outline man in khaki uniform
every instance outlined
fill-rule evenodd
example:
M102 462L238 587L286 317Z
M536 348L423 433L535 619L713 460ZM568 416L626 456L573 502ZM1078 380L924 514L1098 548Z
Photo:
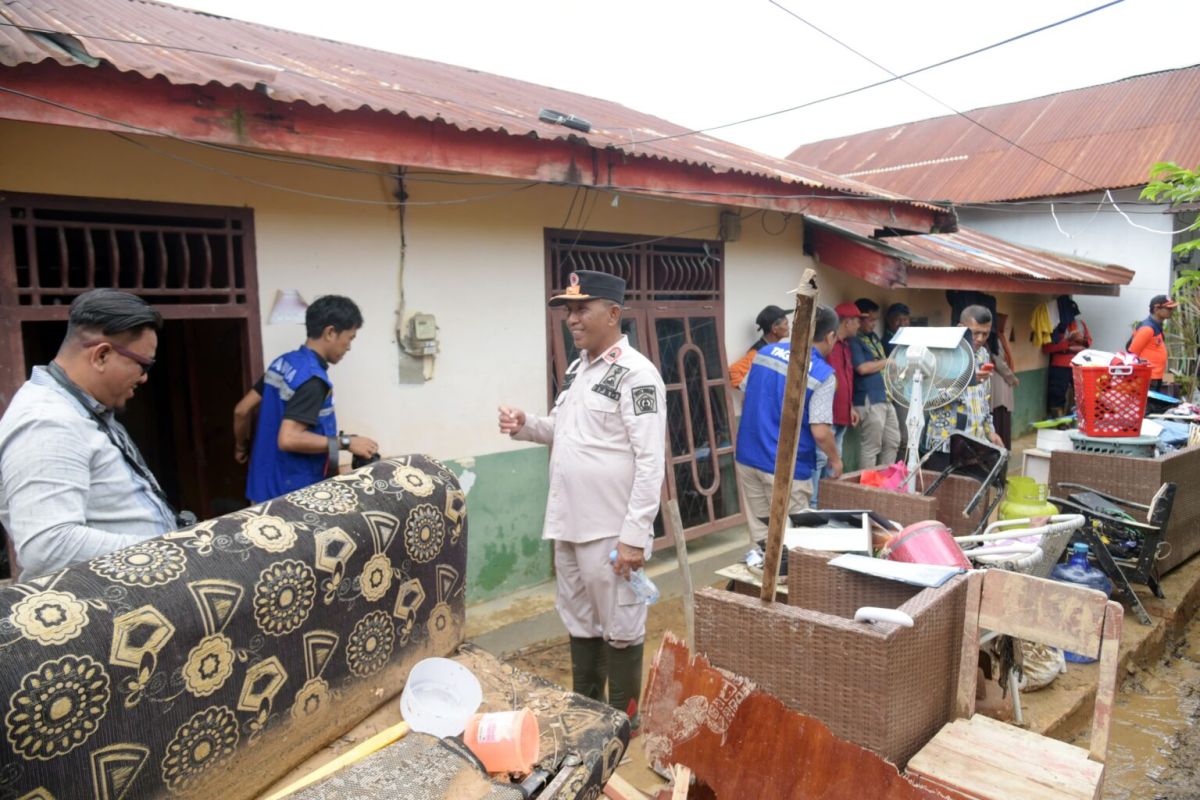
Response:
M619 329L626 282L616 276L581 270L571 274L567 292L550 299L550 306L566 306L568 328L581 354L566 370L564 385L548 415L542 416L505 406L499 407L500 432L519 440L551 444L549 492L542 538L554 540L558 611L570 635L574 691L604 702L606 680L609 704L628 714L636 730L647 608L627 582L630 572L641 567L649 554L664 475L666 416L664 384L654 364L634 349Z

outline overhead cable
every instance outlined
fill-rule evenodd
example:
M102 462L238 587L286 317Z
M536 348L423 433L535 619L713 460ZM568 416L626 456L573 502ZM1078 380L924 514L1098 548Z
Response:
M1071 16L1016 35L994 43L898 75L894 74L889 78L785 108L717 125L694 129L679 133L632 141L630 145L643 144L701 134L749 123L812 107L816 105L850 96L950 64L1000 47L1057 27L1064 25L1123 2L1125 0L1111 0L1106 3ZM771 0L774 5L780 5ZM779 7L788 12L783 6Z
M784 6L776 0L769 0L769 2L818 33L876 67L884 71L948 110L1021 151L1033 157L1058 171L1075 179L1098 191L1103 188L1030 150L924 90L882 64ZM1100 9L1118 4L1124 0L1112 0Z

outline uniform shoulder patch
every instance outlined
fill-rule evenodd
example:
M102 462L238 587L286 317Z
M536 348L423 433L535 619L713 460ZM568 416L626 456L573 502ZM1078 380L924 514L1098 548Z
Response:
M619 388L626 375L630 372L629 368L621 366L617 364L612 364L602 378L595 384L591 387L594 392L601 394L615 400L619 400Z
M656 386L651 385L645 386L637 386L632 388L632 399L635 415L650 414L657 413L658 409Z

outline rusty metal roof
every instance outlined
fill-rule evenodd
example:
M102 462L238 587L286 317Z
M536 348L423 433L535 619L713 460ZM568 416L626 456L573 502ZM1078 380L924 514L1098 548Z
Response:
M957 233L875 237L875 227L868 224L810 218L810 222L905 261L910 270L936 272L954 272L1007 277L1018 281L1087 284L1102 286L1128 285L1134 276L1134 271L1114 264L1105 264L1014 244L979 231L960 227Z
M615 103L466 68L394 54L144 0L4 0L0 14L10 25L0 24L0 65L13 66L51 59L66 66L93 65L97 61L150 78L160 76L177 85L217 84L254 90L285 103L302 102L336 111L367 109L427 120L441 120L463 131L493 131L545 139L585 139L590 145L684 164L701 165L717 173L733 172L862 196L904 200L873 186L759 153L703 134L662 139L687 132L685 128ZM538 114L543 107L584 118L594 126L587 134L539 121Z
M1051 163L1045 163L956 114L803 145L788 158L915 198L949 200L960 203L1038 198L1141 185L1148 181L1150 165L1163 160L1190 166L1200 162L1200 69L1198 65L966 112L972 118Z

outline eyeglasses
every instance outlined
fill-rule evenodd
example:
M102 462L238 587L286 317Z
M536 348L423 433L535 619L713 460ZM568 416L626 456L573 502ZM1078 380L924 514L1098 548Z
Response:
M145 356L106 340L98 340L94 341L86 341L81 344L86 349L106 344L119 354L137 363L141 368L143 375L147 374L151 368L155 365L156 360Z

